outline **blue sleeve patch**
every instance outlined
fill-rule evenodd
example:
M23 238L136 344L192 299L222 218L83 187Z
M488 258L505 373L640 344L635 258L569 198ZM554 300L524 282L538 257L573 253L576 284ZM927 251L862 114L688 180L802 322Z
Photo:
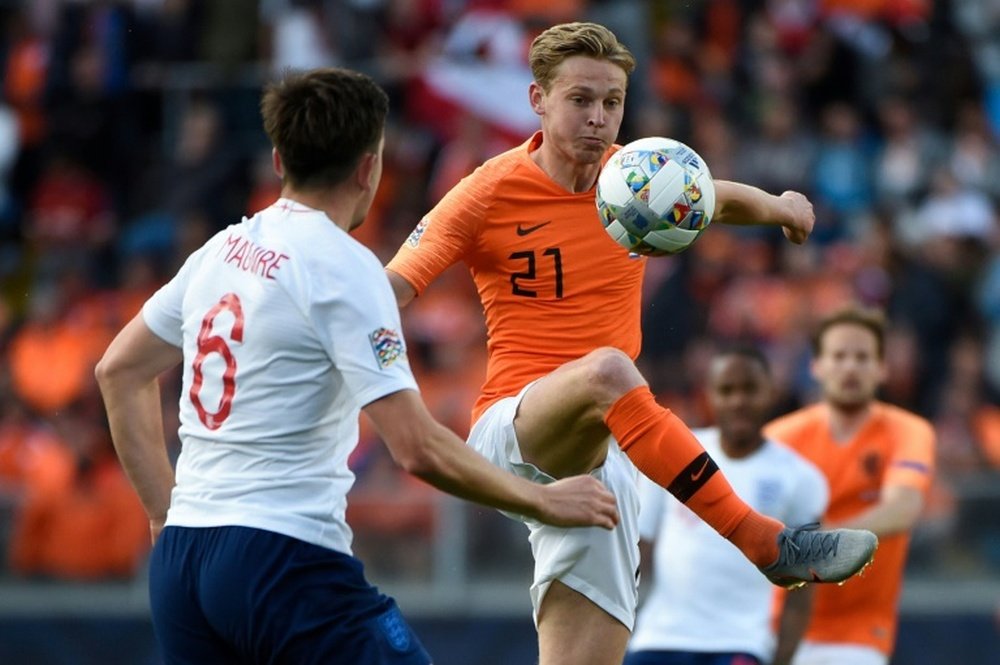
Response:
M393 649L399 652L405 652L410 646L411 640L409 627L403 619L399 611L396 607L392 607L378 618L379 625L386 639Z
M918 462L906 460L902 460L894 463L893 466L907 468L923 473L929 473L930 469L927 465Z

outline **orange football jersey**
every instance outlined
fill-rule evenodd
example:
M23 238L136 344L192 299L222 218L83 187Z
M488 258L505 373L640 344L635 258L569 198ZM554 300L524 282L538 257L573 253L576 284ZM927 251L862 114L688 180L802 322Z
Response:
M597 348L612 345L635 359L639 351L641 290L645 259L623 249L604 231L595 206L595 189L572 194L553 181L529 156L543 141L540 131L524 144L489 160L450 191L419 223L387 268L405 278L420 294L444 269L461 260L468 266L484 307L488 336L487 378L473 412L473 422L494 400L517 393L524 385ZM616 145L605 154L604 161L617 149Z
M867 421L850 441L836 442L831 435L829 408L823 404L809 406L773 421L764 429L768 436L786 443L816 465L827 477L830 489L830 501L826 518L834 524L848 519L875 505L884 486L896 485L912 487L926 494L930 487L934 468L935 435L929 421L892 405L876 402ZM872 565L862 576L853 578L842 586L816 585L814 610L805 638L811 641L868 645L888 654L893 648L897 626L897 610L909 542L909 533L882 537Z

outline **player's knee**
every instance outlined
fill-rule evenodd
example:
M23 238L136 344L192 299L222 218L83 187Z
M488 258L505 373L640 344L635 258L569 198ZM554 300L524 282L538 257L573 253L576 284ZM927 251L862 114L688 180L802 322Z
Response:
M586 379L590 393L599 402L609 404L629 390L644 383L640 373L629 356L620 350L610 347L603 347L593 351L586 356Z

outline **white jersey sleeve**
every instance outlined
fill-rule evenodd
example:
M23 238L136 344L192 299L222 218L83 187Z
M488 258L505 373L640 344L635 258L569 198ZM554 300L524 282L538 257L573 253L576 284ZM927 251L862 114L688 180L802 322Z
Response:
M308 316L322 345L343 377L359 408L395 390L416 387L412 381L405 355L398 305L380 264L364 265L368 261L358 261L359 265L323 264L314 266L320 277L309 304ZM389 378L395 376L402 380L397 386Z

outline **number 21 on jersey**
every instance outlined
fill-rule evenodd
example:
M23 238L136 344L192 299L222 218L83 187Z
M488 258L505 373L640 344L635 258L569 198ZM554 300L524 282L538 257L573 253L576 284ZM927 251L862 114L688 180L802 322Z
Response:
M201 422L210 430L217 430L229 416L236 389L236 379L237 363L226 337L213 333L213 328L216 317L225 310L231 313L235 320L227 336L230 341L239 343L243 342L244 316L239 297L234 293L227 293L207 313L201 323L197 344L198 352L193 361L193 378L189 396ZM222 394L216 411L210 413L202 403L201 393L205 378L203 368L206 358L212 354L219 354L226 365L221 378L222 382Z

